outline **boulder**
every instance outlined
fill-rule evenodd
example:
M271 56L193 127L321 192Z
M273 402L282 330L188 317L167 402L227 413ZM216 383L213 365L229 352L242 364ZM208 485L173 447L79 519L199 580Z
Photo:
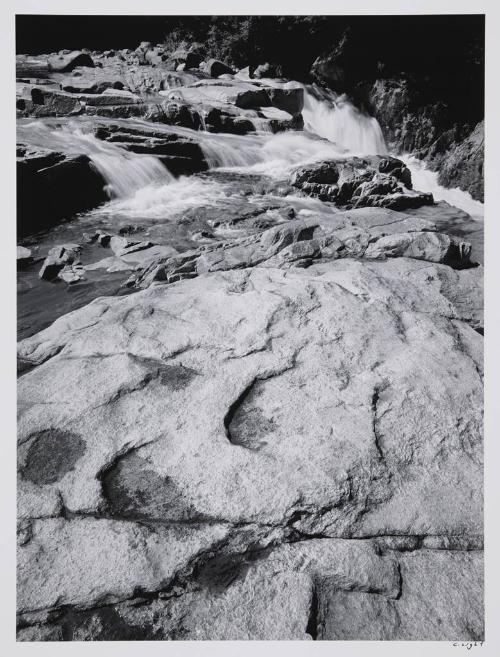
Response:
M69 285L77 283L85 278L85 268L81 265L71 264L66 266L58 272L57 277Z
M412 233L403 233L382 237L368 247L364 257L371 258L394 257L406 257L447 264L456 268L462 268L471 266L470 257L471 247L468 243L444 234L429 232L414 232Z
M55 279L58 275L61 270L66 266L66 262L63 260L55 257L49 254L45 259L41 268L39 272L39 277L44 280L51 281Z
M33 261L32 252L30 249L21 246L17 246L17 256L16 254L17 266L18 268L22 268L28 265Z
M83 106L79 98L64 92L58 92L51 90L38 87L34 87L31 91L31 97L33 105L33 113L37 116L68 116L80 114L83 110Z
M445 265L402 257L379 261L349 259L313 264L306 269L255 268L209 273L168 285L159 284L123 298L101 297L19 344L19 358L32 367L19 378L18 603L20 640L65 638L257 639L384 639L481 640L483 636L482 550L482 339L469 318L481 280L480 268L457 271ZM358 213L366 225L377 225L374 210ZM285 255L306 249L307 240L299 240Z
M49 71L61 73L72 71L77 67L94 67L94 63L91 56L87 53L80 51L69 51L71 52L66 52L57 56L53 56L48 58Z
M254 67L253 67L249 65L249 66L243 68L238 71L235 75L236 78L240 79L245 80L245 81L250 79L253 78Z
M267 89L254 87L237 93L235 101L235 106L245 109L264 107L270 105L271 103Z
M204 71L209 74L212 78L216 78L221 75L226 74L234 74L233 69L224 63L218 60L214 59L209 59L205 64L203 68Z
M380 160L378 169L382 173L390 174L395 177L405 185L408 189L412 189L412 181L410 169L399 159L392 157L385 157Z
M270 63L266 62L268 63L261 64L256 67L253 73L253 77L258 79L265 78L276 78L281 77L282 72L279 64Z
M81 245L74 243L67 243L65 244L56 246L51 248L48 253L48 256L64 262L70 264L78 260L82 249Z
M76 94L103 94L106 90L111 89L123 90L124 86L123 82L119 80L102 80L95 82L74 80L73 79L61 84L61 89L66 92Z
M120 236L112 236L110 242L110 247L113 252L118 256L123 256L141 250L149 248L154 245L150 242L141 242L130 240L128 238Z
M269 88L267 91L271 105L288 113L294 116L299 114L302 112L304 101L304 92L302 88L289 89Z
M57 224L61 219L72 217L77 213L97 206L108 198L104 190L105 182L87 156L66 156L52 152L51 156L45 154L41 157L21 156L17 163L18 236L25 236ZM55 163L47 166L47 157Z
M294 186L300 187L305 183L333 184L337 183L339 176L339 170L335 161L325 161L303 166L295 170L291 176L290 183Z
M195 68L199 66L201 61L201 57L199 53L190 51L175 51L170 57L170 61L174 62L176 66L183 64L184 66L183 70Z
M79 94L78 98L88 106L94 106L98 107L103 106L117 106L133 104L140 104L142 101L138 95L126 90L121 89L107 88L103 93L97 94Z
M345 205L353 207L382 207L402 211L435 203L432 194L419 192L412 190L411 175L405 164L396 158L369 156L363 158L355 157L319 162L301 167L291 173L290 183L308 195L316 197L324 201L331 201L341 206Z

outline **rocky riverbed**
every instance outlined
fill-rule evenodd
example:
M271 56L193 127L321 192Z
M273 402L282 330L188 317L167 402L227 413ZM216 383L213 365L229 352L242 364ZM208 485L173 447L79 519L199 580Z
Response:
M144 43L135 50L18 56L18 409L18 640L349 640L481 640L483 636L482 416L483 346L482 204L469 195L457 170L467 154L457 146L450 150L450 189L410 153L388 148L379 122L333 91L273 76L272 68L234 70L225 63Z

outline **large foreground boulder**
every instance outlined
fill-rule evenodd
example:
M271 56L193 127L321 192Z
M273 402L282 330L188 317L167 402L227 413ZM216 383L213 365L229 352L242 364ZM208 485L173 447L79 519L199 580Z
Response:
M56 321L51 327L19 344L19 359L32 367L19 378L18 591L20 640L75 639L385 639L481 640L483 636L482 567L482 338L470 321L481 283L480 268L456 271L445 265L398 257L383 261L345 260L313 264L307 269L259 268L201 274L196 279L155 286L124 298L102 298ZM288 239L270 234L264 240L267 248ZM370 210L364 223L377 226ZM295 238L309 236L296 226Z

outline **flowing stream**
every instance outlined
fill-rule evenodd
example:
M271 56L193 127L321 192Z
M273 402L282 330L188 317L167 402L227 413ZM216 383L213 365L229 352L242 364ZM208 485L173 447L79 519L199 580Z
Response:
M193 241L194 224L184 221L185 212L233 213L236 217L242 208L283 202L283 195L301 215L331 212L331 208L316 199L291 195L287 184L288 174L297 166L319 160L388 153L379 122L360 111L345 97L294 82L266 80L266 84L284 88L304 87L304 130L272 134L259 128L261 119L254 118L257 132L241 136L224 133L212 133L132 119L123 120L123 126L143 129L191 139L198 143L209 166L208 174L174 177L157 157L129 152L115 143L100 140L94 136L96 121L92 118L22 120L18 122L18 142L75 155L87 154L105 181L109 201L98 208L57 226L27 243L37 256L43 257L52 246L68 242L81 242L83 231L100 228L113 233L132 224L138 238L172 246L180 251L200 246ZM38 278L39 263L35 262L30 269L19 273L19 338L30 335L48 325L60 315L83 305L100 295L123 293L122 283L128 275L123 272L88 271L85 280L74 286L48 284ZM410 155L400 156L411 170L414 189L432 193L440 208L424 207L409 212L436 220L439 230L463 237L473 243L473 255L482 262L483 240L483 205L461 190L444 188L438 184L437 174L427 169L425 164ZM86 265L109 256L101 247L85 244L81 256ZM220 240L225 236L216 229L213 234ZM99 118L98 123L105 126L107 120Z
M378 120L361 112L347 98L313 86L305 87L296 82L282 82L275 80L263 80L266 84L283 88L303 87L304 91L304 131L292 131L274 134L260 130L243 136L221 133L216 134L184 128L155 124L155 131L174 132L198 141L210 169L222 168L285 179L290 170L296 166L324 159L334 159L352 155L386 154L387 148ZM20 122L18 129L18 138L34 145L73 154L87 154L108 184L106 188L110 198L116 200L106 211L119 210L126 213L128 206L135 217L140 212L141 203L146 214L152 211L159 215L161 208L154 209L155 203L169 200L181 194L193 192L193 183L184 179L176 180L156 156L132 154L115 144L100 140L92 134L92 122L87 119L75 119L62 125L55 120ZM410 155L401 157L411 169L414 189L432 192L436 201L443 200L465 211L478 221L483 217L483 204L473 200L465 191L445 189L437 183L437 174L427 169L423 163ZM144 125L145 121L129 121L127 125ZM177 191L163 189L173 184ZM214 196L211 189L208 197ZM199 201L199 194L193 197Z
M133 195L137 191L150 185L164 185L172 182L175 178L162 164L156 157L148 155L138 155L127 151L114 144L106 142L95 137L90 130L84 131L85 124L81 125L75 120L54 128L54 122L31 121L27 123L20 123L18 127L18 141L26 141L30 144L70 154L77 155L85 154L90 158L106 182L106 189L110 198L121 198Z

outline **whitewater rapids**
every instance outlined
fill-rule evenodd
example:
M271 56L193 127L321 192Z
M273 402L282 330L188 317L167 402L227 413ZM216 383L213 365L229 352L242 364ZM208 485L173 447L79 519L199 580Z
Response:
M224 133L211 133L154 123L155 130L190 138L198 142L210 169L220 169L242 173L259 174L282 180L296 167L325 159L337 159L349 156L380 155L387 154L387 147L378 121L360 111L344 95L340 96L315 86L306 87L296 82L284 82L268 79L261 81L269 86L304 89L304 130L273 134L261 130L241 136ZM226 194L222 183L210 182L195 177L175 179L158 158L129 152L115 144L97 139L92 132L92 120L82 117L61 124L60 120L51 119L19 122L18 131L19 140L38 146L76 155L87 154L105 180L110 203L96 211L109 214L115 211L137 217L156 217L167 216L194 204L212 204ZM472 199L469 194L458 189L446 189L437 183L437 174L427 169L425 164L410 155L398 155L411 170L414 189L432 193L436 201L443 200L463 210L477 220L483 218L483 204ZM125 125L151 128L152 124L139 120L127 120Z

